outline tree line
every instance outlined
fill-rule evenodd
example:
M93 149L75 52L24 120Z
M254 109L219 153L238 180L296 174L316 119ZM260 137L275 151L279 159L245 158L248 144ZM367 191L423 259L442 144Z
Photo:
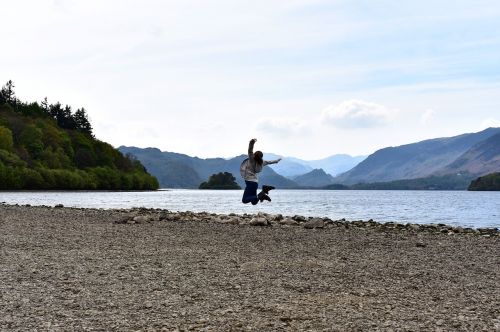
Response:
M49 104L46 96L40 104L36 102L30 103L23 102L16 97L14 89L15 87L11 79L0 89L0 105L5 104L9 105L13 110L21 114L26 115L42 116L45 115L50 117L56 120L57 124L60 128L75 130L86 134L93 135L91 123L90 124L86 110L82 107L73 112L71 106L67 105L63 107L61 103Z
M150 190L159 188L157 179L149 174L141 163L130 155L124 155L109 144L95 138L85 110L81 108L73 113L70 106L62 107L60 103L49 105L46 99L40 104L22 102L15 95L13 82L9 80L0 91L0 190L31 189L59 189Z

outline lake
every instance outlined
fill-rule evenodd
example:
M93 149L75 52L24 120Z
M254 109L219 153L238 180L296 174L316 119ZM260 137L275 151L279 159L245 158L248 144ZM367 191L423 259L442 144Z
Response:
M272 202L266 202L254 206L241 203L242 190L219 191L215 190L193 190L174 189L151 192L64 192L0 192L0 201L10 204L53 205L60 204L71 207L114 208L144 207L167 209L173 211L190 211L199 212L203 211L228 214L233 213L240 214L262 212L277 214L328 217L332 219L363 220L371 219L381 222L393 221L403 223L443 223L456 226L477 227L500 227L500 192L436 191L347 191L325 190L275 190L271 192Z

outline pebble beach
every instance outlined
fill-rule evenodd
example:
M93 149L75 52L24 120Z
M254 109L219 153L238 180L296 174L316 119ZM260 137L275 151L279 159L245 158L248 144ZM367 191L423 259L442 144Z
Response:
M248 215L177 212L155 209L87 209L41 206L0 205L0 331L500 331L500 235L496 228L474 229L448 226L443 224L423 225L340 220L264 214Z

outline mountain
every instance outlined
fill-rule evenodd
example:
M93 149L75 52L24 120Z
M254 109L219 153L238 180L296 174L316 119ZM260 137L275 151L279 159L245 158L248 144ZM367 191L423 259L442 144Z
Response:
M305 187L323 187L329 185L333 183L333 176L327 173L322 169L315 169L310 172L305 174L294 177L293 180L299 185Z
M275 160L279 158L283 159L277 164L273 164L269 166L277 173L281 175L290 178L296 177L294 176L305 174L313 170L313 167L309 166L306 162L299 159L289 157L285 157L270 153L266 153L264 156L264 160Z
M352 156L345 154L336 154L323 159L318 160L306 161L308 165L316 169L320 168L330 175L335 176L351 169L357 165L365 159L366 159L366 156Z
M498 133L485 140L478 143L473 146L453 162L441 170L439 172L444 174L462 172L468 172L472 174L480 174L482 175L500 170L500 133Z
M432 139L396 147L390 147L378 150L352 169L338 176L333 180L337 183L348 184L379 182L386 182L396 180L422 178L434 175L444 175L447 169L451 171L466 170L466 159L472 166L471 158L482 149L490 147L497 141L484 142L500 132L500 128L489 128L477 133L469 133L451 137ZM484 172L485 167L478 167L476 162L475 170L477 174ZM477 150L472 150L457 164L452 164L473 148ZM482 155L487 159L492 157L486 152ZM475 145L482 142L487 145Z
M246 158L246 155L241 155L230 159L216 158L209 158L205 159L172 152L163 152L155 148L142 148L121 146L119 149L123 153L132 155L142 162L149 172L157 177L161 187L166 188L198 188L200 184L208 179L211 175L222 172L227 172L232 174L236 177L236 181L240 186L245 187L244 181L239 174L240 163ZM264 167L262 172L258 175L260 184L269 184L281 188L293 188L298 186L295 182L278 174L269 167Z
M358 156L354 157L344 154L333 155L323 159L317 160L304 160L292 157L285 157L269 153L263 157L270 160L282 158L282 162L270 166L281 175L291 178L308 173L314 169L322 169L327 173L334 176L349 170L366 158L366 156Z

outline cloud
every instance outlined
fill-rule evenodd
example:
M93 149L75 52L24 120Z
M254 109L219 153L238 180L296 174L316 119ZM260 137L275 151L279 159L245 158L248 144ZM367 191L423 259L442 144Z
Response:
M366 128L383 126L392 120L397 111L379 104L358 100L348 100L336 105L331 105L324 109L322 113L322 122L341 128L349 128L353 129L358 128Z
M256 125L256 130L263 133L278 136L288 136L297 134L302 133L306 130L306 126L304 122L296 118L285 118L271 117L267 117L259 120Z
M483 129L493 127L500 127L500 120L498 120L494 118L488 118L483 120L480 126L480 129Z
M434 119L435 111L432 109L428 109L421 115L420 122L425 125L432 121Z

